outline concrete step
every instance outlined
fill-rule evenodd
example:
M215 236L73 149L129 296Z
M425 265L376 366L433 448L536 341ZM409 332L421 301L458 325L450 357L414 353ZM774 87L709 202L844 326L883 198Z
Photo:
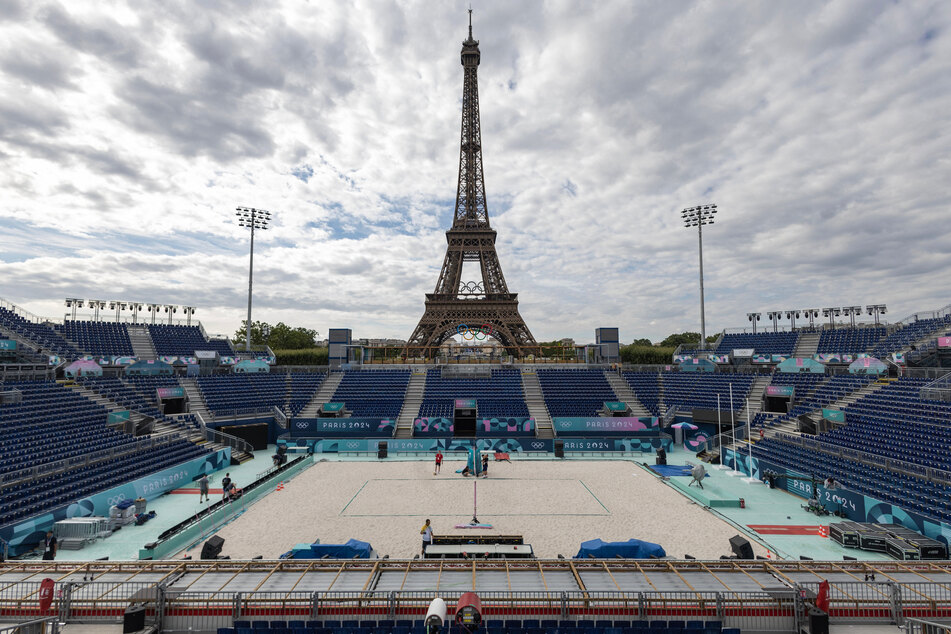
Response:
M637 417L643 417L650 416L650 413L633 392L627 382L619 373L608 370L604 370L603 374L614 392L618 401L623 402L631 409L631 415Z
M395 436L399 438L411 438L413 434L413 425L424 399L426 382L426 370L414 371L410 376L401 411L397 419Z
M327 375L314 396L302 410L298 416L302 418L314 418L318 417L320 406L329 401L333 395L343 378L344 372L332 372Z

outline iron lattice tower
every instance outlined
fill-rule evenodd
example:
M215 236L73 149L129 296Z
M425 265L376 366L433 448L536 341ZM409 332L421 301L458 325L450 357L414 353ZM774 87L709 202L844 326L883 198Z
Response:
M463 42L461 61L464 71L459 172L456 202L452 227L446 233L448 246L444 262L434 292L426 295L425 311L407 344L408 349L423 348L426 357L457 332L462 323L475 330L489 324L493 336L510 352L518 356L540 352L537 343L518 311L517 293L509 293L495 247L496 231L491 228L487 209L483 171L477 71L480 61L479 41L473 39L470 9L468 39ZM482 281L462 280L464 262L478 262Z

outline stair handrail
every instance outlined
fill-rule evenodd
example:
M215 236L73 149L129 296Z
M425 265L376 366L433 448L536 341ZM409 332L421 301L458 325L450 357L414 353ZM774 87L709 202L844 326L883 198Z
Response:
M35 314L22 308L15 304L3 298L0 298L0 307L5 308L20 317L32 323L42 324L45 323L58 323L53 320Z
M204 439L209 442L216 442L232 448L233 450L242 451L252 455L254 450L252 445L244 440L218 430L209 428L200 412L191 412L197 419Z
M284 429L288 429L288 418L286 414L277 406L273 406L273 412L275 421L280 428Z
M925 311L914 313L896 322L898 324L907 325L923 319L934 319L944 317L951 314L951 303L933 311Z
M951 401L951 370L949 372L922 387L919 394L920 398L925 400L946 401Z

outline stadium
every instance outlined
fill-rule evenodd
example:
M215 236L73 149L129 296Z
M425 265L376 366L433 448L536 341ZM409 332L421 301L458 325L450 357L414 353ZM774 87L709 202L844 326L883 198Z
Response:
M585 323L594 343L545 346L535 338L504 275L486 202L478 76L481 55L470 12L468 37L462 42L463 83L457 193L442 268L409 339L397 342L359 340L345 323L327 328L327 363L290 363L267 345L251 345L251 281L244 344L207 332L194 306L68 297L62 319L40 316L4 298L0 305L0 632L199 632L207 634L405 634L478 631L490 634L750 634L764 632L949 632L951 614L951 305L925 307L896 321L883 303L746 313L747 321L706 337L701 246L700 283L701 335L696 344L682 344L660 363L632 363L622 355L624 333L617 324ZM682 222L699 233L715 219L715 203L684 208ZM270 211L239 206L240 225L253 233L267 228Z

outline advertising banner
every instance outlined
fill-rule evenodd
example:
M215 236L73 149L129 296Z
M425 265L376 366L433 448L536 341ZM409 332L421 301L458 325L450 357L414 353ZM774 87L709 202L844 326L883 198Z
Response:
M126 410L119 410L117 411L109 412L107 415L107 424L121 423L130 420L130 411Z
M733 358L748 358L753 356L755 352L755 349L733 349L732 354Z
M773 363L780 363L786 360L793 355L787 354L772 354L771 357Z
M646 437L642 438L578 438L564 439L565 452L633 452L652 453L663 446L669 452L673 446L671 438ZM462 453L468 450L473 441L469 439L439 438L415 438L411 439L386 439L389 453L406 452L434 452L438 449L445 453L459 451L459 456L446 455L448 460L462 459ZM475 441L479 451L489 451L511 453L536 452L554 452L554 440L531 438L480 438ZM300 439L287 442L290 446L305 446L318 453L361 452L377 452L378 439L342 439ZM286 443L279 439L279 444Z
M627 404L622 402L605 402L604 404L605 408L609 411L616 412L625 412L628 408Z
M504 437L519 436L535 436L535 419L528 417L501 417L499 418L479 418L476 423L476 436L485 437L500 436ZM441 417L425 417L414 420L414 436L431 437L452 437L454 433L454 427L452 419Z
M476 399L455 399L455 409L476 409Z
M730 364L730 356L726 354L712 354L714 355L709 355L708 359L713 363L724 364Z
M156 389L158 398L161 399L184 398L185 394L184 388L180 387L161 387Z
M5 339L0 339L0 351L16 351L17 347L17 343L15 340Z
M825 364L830 363L838 363L842 362L841 355L837 353L821 353L813 355L813 359L820 362Z
M307 419L299 418L292 421L290 432L291 437L336 437L359 436L382 437L392 436L395 430L394 421L371 418L325 418Z
M937 344L939 348L951 348L951 337L944 336L946 337L938 337Z
M321 408L324 412L337 412L341 411L344 407L344 402L329 402L323 404Z
M772 363L771 355L767 354L753 354L752 357L752 363L757 364L767 364Z
M673 362L678 364L689 361L695 358L691 355L678 354L673 356Z
M794 386L782 385L769 385L766 389L766 395L769 396L792 397L794 393Z
M845 422L845 412L840 410L822 408L822 415L823 419L834 422Z
M658 417L619 417L615 418L597 417L555 417L552 422L558 436L599 435L612 435L629 434L633 432L657 433L659 424Z

